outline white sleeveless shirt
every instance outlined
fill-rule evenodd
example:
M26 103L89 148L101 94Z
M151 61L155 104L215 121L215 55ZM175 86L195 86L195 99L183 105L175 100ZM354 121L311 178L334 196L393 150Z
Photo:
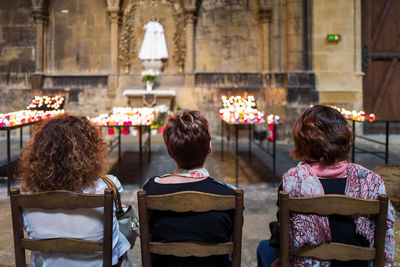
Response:
M27 209L23 212L24 226L28 234L28 238L35 239L64 238L76 238L94 241L98 241L103 239L103 208L94 208L90 209L84 209L66 210L58 209L54 210L32 209ZM36 251L32 251L31 262L31 267L39 266L44 267L49 266L68 267L72 266L89 267L102 266L102 253L88 254L75 254L45 253ZM130 248L130 244L124 236L119 231L119 227L117 219L115 215L115 204L114 206L112 248L112 265L117 264L119 258ZM101 178L95 182L94 187L83 190L83 193L103 194L107 186ZM121 184L115 176L106 175L113 181L120 193L123 191Z

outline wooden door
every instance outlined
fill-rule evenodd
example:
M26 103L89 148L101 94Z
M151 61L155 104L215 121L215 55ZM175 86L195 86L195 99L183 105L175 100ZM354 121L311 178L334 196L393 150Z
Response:
M367 113L375 113L378 120L400 120L400 65L399 61L400 53L400 0L362 0L362 57L363 71L365 75L363 79L363 102L364 108Z

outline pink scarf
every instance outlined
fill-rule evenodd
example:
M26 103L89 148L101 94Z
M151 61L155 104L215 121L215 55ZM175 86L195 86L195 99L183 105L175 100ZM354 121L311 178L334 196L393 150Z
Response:
M347 172L349 163L346 161L340 161L333 164L327 166L323 166L319 163L318 162L312 163L310 165L318 177L331 178L343 178L347 177Z

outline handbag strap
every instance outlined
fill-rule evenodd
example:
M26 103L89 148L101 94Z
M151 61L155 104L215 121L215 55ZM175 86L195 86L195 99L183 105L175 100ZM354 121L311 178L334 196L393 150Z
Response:
M117 188L111 179L106 176L100 178L105 182L108 187L108 188L113 189L113 197L116 207L116 214L117 216L123 212L120 196L119 192Z

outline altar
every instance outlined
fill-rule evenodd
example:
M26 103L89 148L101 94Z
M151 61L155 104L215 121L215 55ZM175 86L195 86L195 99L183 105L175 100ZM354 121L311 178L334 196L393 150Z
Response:
M132 107L148 106L161 105L166 105L171 111L175 104L176 91L171 90L155 90L149 91L141 89L128 89L123 91L123 95L128 98L128 105Z

